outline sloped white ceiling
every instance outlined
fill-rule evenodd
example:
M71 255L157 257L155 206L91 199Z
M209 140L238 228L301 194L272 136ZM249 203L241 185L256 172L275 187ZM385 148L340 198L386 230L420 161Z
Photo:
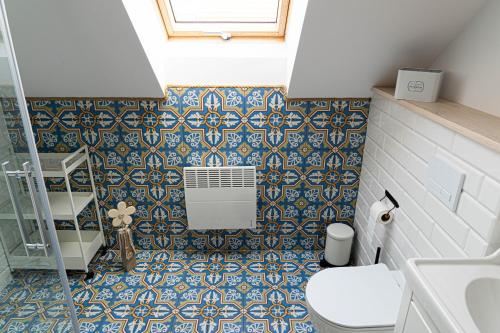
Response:
M500 117L500 95L498 91L498 84L500 80L500 41L499 37L500 29L500 0L488 0L487 3L462 32L435 61L433 65L445 70L442 93L443 97Z
M163 97L163 86L156 76L153 68L133 27L121 0L6 0L7 12L15 49L26 96L49 97L82 97L86 96L107 97Z
M454 38L485 2L485 0L310 0L306 14L288 89L288 97L362 97L371 95L370 88L375 85L394 85L398 68L409 66L427 67Z
M75 96L162 97L165 84L200 85L287 85L289 97L368 97L372 86L394 84L398 68L406 66L427 67L456 36L486 0L296 0L292 2L288 41L275 46L267 42L217 41L207 42L167 41L153 0L6 0L10 23L25 90L28 96Z

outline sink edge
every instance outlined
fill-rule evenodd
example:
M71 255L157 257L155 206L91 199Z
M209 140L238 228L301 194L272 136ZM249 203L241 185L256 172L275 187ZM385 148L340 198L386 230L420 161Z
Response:
M407 261L406 270L407 286L410 287L418 300L427 310L426 312L428 313L434 323L441 332L448 332L475 333L473 332L465 332L437 294L435 290L430 285L430 283L419 270L416 261L422 259L411 259Z

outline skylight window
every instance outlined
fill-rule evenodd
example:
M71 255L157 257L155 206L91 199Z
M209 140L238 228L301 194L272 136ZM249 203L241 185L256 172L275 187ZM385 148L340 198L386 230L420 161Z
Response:
M227 37L235 36L258 37L284 37L289 4L289 0L157 0L167 32L170 37L194 37L216 36Z

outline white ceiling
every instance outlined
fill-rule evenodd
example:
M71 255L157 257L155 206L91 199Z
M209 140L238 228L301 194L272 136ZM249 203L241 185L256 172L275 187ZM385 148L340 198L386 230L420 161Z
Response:
M394 85L398 68L410 66L421 67L430 66L443 49L448 45L483 4L485 0L310 0L307 10L288 90L289 97L356 97L371 96L370 88L375 85Z
M466 28L436 60L433 66L444 69L445 73L441 95L445 98L500 117L500 95L498 91L498 84L500 80L500 41L499 37L500 27L500 0L489 0L476 17L468 24Z
M24 0L6 0L7 12L15 49L26 96L47 97L84 97L88 96L105 97L130 97L163 96L163 87L157 78L131 22L121 0L44 0L40 1Z
M368 97L372 85L393 84L397 69L404 66L428 67L473 16L485 0L299 0L292 1L291 16L288 28L291 38L282 44L228 41L196 42L167 42L153 0L126 0L42 0L6 0L10 23L25 90L28 96L47 96L73 97L77 96L154 97L161 96L165 83L172 85L287 85L289 97Z

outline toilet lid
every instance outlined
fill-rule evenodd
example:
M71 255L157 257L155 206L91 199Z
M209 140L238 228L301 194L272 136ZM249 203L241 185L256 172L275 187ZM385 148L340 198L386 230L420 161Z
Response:
M315 274L310 279L306 288L306 298L309 305L317 314L333 324L350 328L370 328L394 326L397 318L402 292L392 274L384 264L326 269Z

